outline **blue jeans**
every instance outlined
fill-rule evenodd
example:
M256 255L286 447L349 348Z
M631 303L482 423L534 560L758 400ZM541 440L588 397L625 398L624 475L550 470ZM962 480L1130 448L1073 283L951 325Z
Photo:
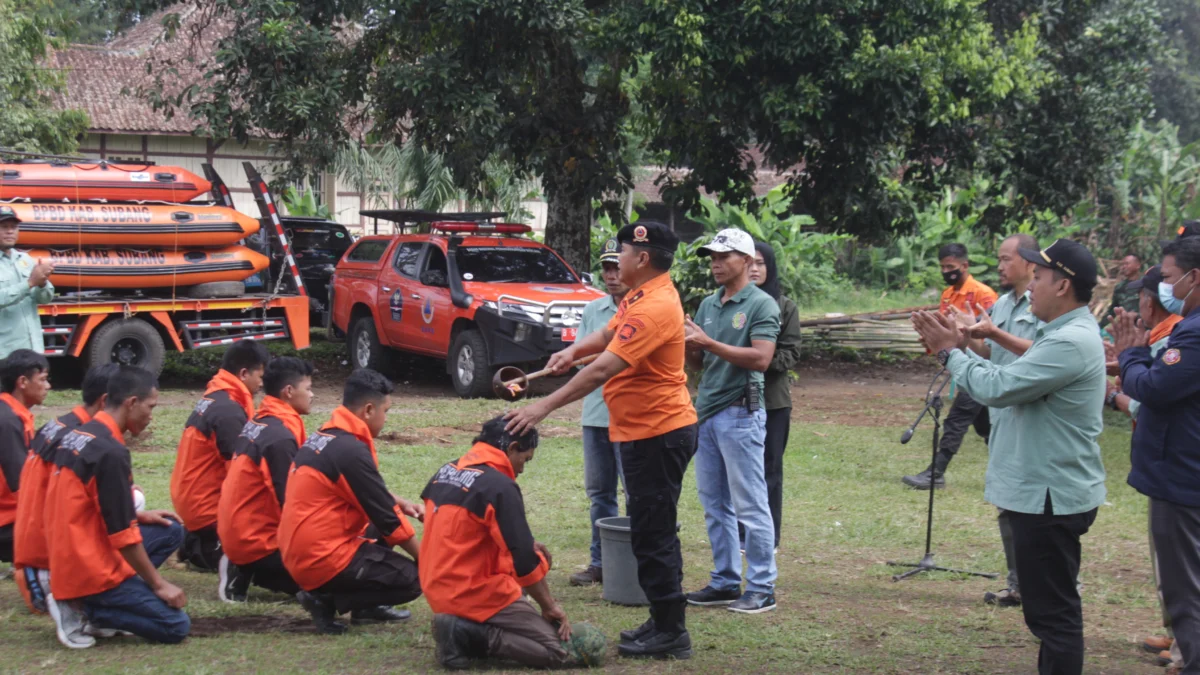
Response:
M594 524L599 519L619 516L617 493L618 481L623 479L620 455L616 447L609 439L608 428L583 426L583 439L585 482L586 493L590 501L590 518L592 525L592 534L590 550L590 566L601 567L602 561L599 530Z
M766 413L763 409L751 413L743 406L735 404L700 423L695 465L697 486L701 503L704 509L707 531L712 548L714 563L710 585L717 590L738 590L741 585L741 558L739 552L738 522L743 523L746 532L745 555L747 564L746 591L773 593L777 572L774 554L774 527L769 507L764 468L764 452Z
M157 596L136 573L112 589L83 599L85 610L90 622L98 627L124 630L155 642L174 644L183 641L190 631L190 619L183 610L171 608ZM150 560L157 568L183 543L184 529L178 522L169 526L151 525L140 525L144 547Z

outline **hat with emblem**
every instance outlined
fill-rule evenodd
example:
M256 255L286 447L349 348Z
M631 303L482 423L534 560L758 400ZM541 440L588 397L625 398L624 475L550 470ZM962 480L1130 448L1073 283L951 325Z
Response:
M20 220L12 207L4 205L0 205L0 222L9 221L15 221L19 223Z
M620 245L616 237L608 239L604 245L600 257L600 263L610 262L614 263L618 262L619 258Z
M619 231L616 238L622 244L629 244L640 247L652 248L674 253L679 245L679 238L667 225L657 222L640 222L624 226Z
M1019 252L1022 258L1036 265L1058 271L1070 278L1076 287L1091 289L1096 285L1098 271L1094 256L1083 245L1071 240L1060 238L1041 251L1021 248Z
M697 255L707 256L713 253L734 252L749 256L755 256L755 250L753 238L748 233L735 228L727 228L718 232L709 243L697 249Z

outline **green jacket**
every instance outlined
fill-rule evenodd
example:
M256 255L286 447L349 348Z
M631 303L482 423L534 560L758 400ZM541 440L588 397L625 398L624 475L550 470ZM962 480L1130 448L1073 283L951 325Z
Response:
M37 306L51 302L55 293L53 285L48 281L42 287L29 287L29 277L37 262L27 254L13 249L4 254L0 254L0 358L4 358L17 349L31 349L40 353L44 353L44 342Z
M792 407L790 384L790 373L801 357L801 332L797 306L787 297L781 295L778 302L780 313L780 329L773 358L765 374L765 389L764 398L766 411Z

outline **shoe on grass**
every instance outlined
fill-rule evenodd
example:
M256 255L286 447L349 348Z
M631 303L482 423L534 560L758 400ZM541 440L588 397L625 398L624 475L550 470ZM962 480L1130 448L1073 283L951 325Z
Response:
M56 634L60 642L65 646L72 649L86 649L95 645L95 638L84 633L86 619L82 612L75 608L71 602L57 602L49 593L46 597L48 610L55 624Z
M651 633L655 628L654 620L651 618L640 626L634 629L624 630L620 632L620 642L635 642Z
M619 643L618 654L628 658L642 658L687 660L692 656L692 647L689 634L686 630L678 633L671 633L659 631L655 629L636 641Z
M1174 642L1173 638L1166 636L1153 636L1145 639L1142 645L1143 650L1152 653L1156 653L1170 649Z
M719 590L707 585L704 589L687 594L687 602L692 605L701 606L723 606L728 605L737 600L741 597L740 589Z
M745 614L759 614L775 610L777 605L773 593L764 593L760 592L746 591L740 598L728 606L729 611Z
M984 599L985 604L994 605L1002 607L1019 607L1022 603L1019 592L1006 588L996 592L985 592Z
M913 475L909 475L902 477L902 482L909 487L919 490L930 490L931 481L934 489L944 489L946 484L944 475L940 473L934 474L932 466L919 474Z
M301 590L297 595L297 599L305 610L309 612L312 618L318 634L337 635L345 633L348 629L345 624L336 621L336 611L331 597L321 596Z
M1174 660L1169 649L1168 650L1164 650L1158 653L1156 657L1157 665L1165 667L1171 666L1174 664Z
M356 625L383 623L394 623L406 621L411 618L411 611L404 609L396 609L392 607L380 605L376 607L352 610L351 615L351 624Z
M585 570L574 574L569 577L569 584L576 587L587 586L602 584L603 580L602 567L589 565Z
M218 565L218 574L219 578L218 589L218 596L221 601L227 603L244 603L247 599L249 579L245 577L238 567L231 562L226 556L222 555Z

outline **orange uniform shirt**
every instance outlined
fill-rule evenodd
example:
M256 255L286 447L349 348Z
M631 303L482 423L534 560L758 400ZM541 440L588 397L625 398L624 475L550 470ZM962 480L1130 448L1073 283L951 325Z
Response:
M221 369L210 381L204 395L197 403L187 422L178 446L176 462L172 472L170 487L173 504L186 529L196 531L215 524L218 517L220 492L235 445L246 422L254 415L252 395L239 378Z
M388 545L396 545L416 535L414 529L401 512L379 473L375 446L367 425L344 407L338 407L320 431L311 435L297 452L288 482L278 533L278 542L284 566L302 589L312 591L327 583L348 566L360 546L368 542L364 535L368 524L374 525Z
M92 421L66 434L60 442L56 459L57 471L52 475L47 489L45 522L50 559L52 593L58 601L88 597L114 588L136 573L120 553L120 549L142 542L132 495L131 456L124 444L123 434L112 417L102 410Z
M4 393L0 395L0 528L15 523L18 503L18 493L21 481L21 474L28 456L31 442L34 436L34 421L32 413L20 402L9 394Z
M527 522L521 493L512 467L505 453L490 445L477 442L463 458L439 468L422 493L426 508L426 518L420 553L419 573L423 592L432 610L483 622L522 597L522 589L543 579L550 567L542 554L534 549L534 539Z
M45 523L45 499L50 478L55 470L55 460L60 441L70 431L90 421L91 417L83 406L77 406L70 412L46 423L38 432L22 472L14 530L14 566L25 568L49 569L49 555Z
M684 315L679 295L668 274L664 273L628 293L607 326L615 334L607 349L630 365L604 384L604 398L610 414L609 436L612 441L627 442L651 438L698 422L687 386L685 368Z
M235 565L249 565L279 550L277 535L291 464L300 445L306 438L303 420L295 410L281 400L271 396L265 396L253 420L247 422L235 447L234 455L221 490L217 528L224 553Z
M968 274L961 288L956 290L952 285L944 290L940 302L940 310L944 313L949 312L949 307L954 306L961 310L972 314L976 313L975 304L981 305L985 310L991 308L999 297L994 290L975 279L972 275Z

